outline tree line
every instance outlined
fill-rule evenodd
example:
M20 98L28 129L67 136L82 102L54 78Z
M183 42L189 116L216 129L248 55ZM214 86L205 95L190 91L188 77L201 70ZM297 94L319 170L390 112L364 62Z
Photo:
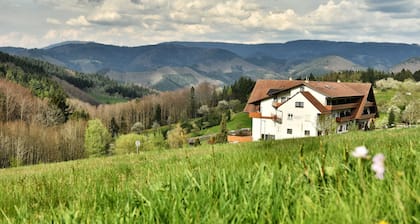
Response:
M198 130L223 123L225 128L227 122L221 118L230 116L230 111L241 111L255 82L248 78L242 78L230 86L221 88L207 83L171 92L156 93L150 90L146 91L133 87L137 93L123 93L124 86L131 86L116 84L99 75L72 74L58 67L31 59L19 58L0 53L0 167L5 167L71 160L76 159L107 154L122 150L121 142L127 142L127 136L143 139L142 149L178 147L180 143L185 144L185 136L192 130ZM83 89L101 88L106 91L112 92L136 98L127 102L114 104L92 105L76 99L69 99L63 88L56 81L57 77ZM147 128L155 131L144 132ZM227 133L226 127L222 133Z
M317 77L309 76L313 78L309 80L326 81L335 81L340 80L346 82L369 82L375 85L375 82L382 79L392 78L395 80L403 82L405 80L409 79L413 80L417 82L420 81L420 70L413 72L409 70L403 69L399 72L395 73L391 72L392 73L381 71L379 71L369 67L366 71L346 71L334 72L324 75Z

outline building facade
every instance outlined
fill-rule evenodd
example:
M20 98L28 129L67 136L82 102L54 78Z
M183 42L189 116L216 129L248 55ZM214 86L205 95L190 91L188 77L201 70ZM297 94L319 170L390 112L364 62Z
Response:
M352 127L363 129L367 129L372 126L374 119L378 116L376 103L371 83L320 82L316 81L290 80L258 80L250 96L244 111L249 113L249 115L252 119L252 140L269 139L277 139L296 138L322 135L332 131L339 133L346 132Z

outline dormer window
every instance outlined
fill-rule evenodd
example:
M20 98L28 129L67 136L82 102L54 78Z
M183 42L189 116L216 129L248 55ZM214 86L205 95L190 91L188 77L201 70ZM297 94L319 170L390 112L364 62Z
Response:
M283 96L282 95L281 100L282 103L286 101L287 99L287 97Z

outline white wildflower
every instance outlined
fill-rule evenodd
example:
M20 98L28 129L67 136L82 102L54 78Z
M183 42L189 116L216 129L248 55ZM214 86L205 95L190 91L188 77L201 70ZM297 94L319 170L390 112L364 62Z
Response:
M367 158L368 156L368 149L364 146L358 146L358 148L357 146L353 152L352 151L352 156L358 158Z
M384 163L385 159L385 156L381 153L379 153L374 156L372 160L373 164L372 163L371 169L375 172L375 176L379 179L384 179L385 167Z

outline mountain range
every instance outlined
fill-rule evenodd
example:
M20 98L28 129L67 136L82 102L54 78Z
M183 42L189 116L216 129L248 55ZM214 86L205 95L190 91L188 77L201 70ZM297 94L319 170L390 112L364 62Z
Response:
M246 44L207 42L169 42L153 45L130 47L108 45L92 42L71 41L56 44L40 49L30 49L10 47L0 47L0 51L15 55L39 59L77 71L88 73L98 73L123 82L131 82L163 91L172 90L206 81L216 84L230 84L242 76L246 76L256 79L284 79L290 77L303 77L311 74L316 75L345 70L363 70L369 67L377 70L398 72L402 69L416 70L420 69L420 46L415 44L391 43L367 43L341 42L314 40L301 40L282 43L258 44Z

